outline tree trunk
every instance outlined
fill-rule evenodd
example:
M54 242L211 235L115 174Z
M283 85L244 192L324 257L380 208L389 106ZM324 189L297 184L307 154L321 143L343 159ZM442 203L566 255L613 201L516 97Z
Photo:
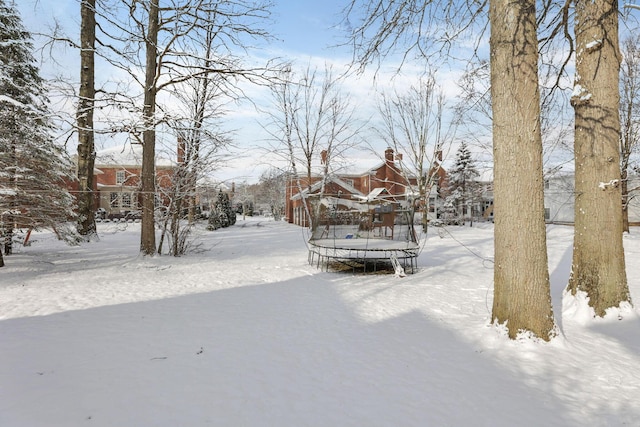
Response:
M621 203L619 138L620 134L619 105L619 79L620 57L618 37L618 5L616 0L577 0L576 5L576 82L571 102L575 110L575 224L573 262L568 288L575 295L577 291L585 291L597 316L604 316L608 308L619 306L622 301L631 301L626 276L622 236L623 232Z
M537 64L538 60L535 0L490 0L491 42L491 88L493 116L495 247L493 322L506 325L510 339L515 338L519 332L527 331L544 340L550 340L555 330L551 301L546 246L546 231L544 217L542 151Z
M9 214L4 216L4 220L5 222L3 231L4 245L4 255L12 255L13 253L12 249L13 237L13 224L14 218Z
M150 1L148 32L146 42L146 66L144 103L143 112L144 129L143 134L143 147L141 179L142 205L141 238L140 250L143 255L153 255L156 249L155 240L155 220L154 216L155 202L155 115L157 86L156 81L158 61L157 56L157 43L159 27L159 9L158 0Z
M77 114L78 140L78 162L77 177L79 182L78 207L78 233L84 236L90 236L96 234L94 195L93 190L95 154L94 144L93 119L95 89L94 76L95 72L94 61L95 39L95 0L82 0L81 5L81 50L80 54L81 60L79 99Z

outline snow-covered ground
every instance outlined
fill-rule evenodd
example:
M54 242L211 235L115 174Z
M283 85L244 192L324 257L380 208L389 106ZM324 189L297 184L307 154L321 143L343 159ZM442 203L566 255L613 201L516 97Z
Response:
M139 224L99 224L100 242L67 248L48 233L35 233L32 245L5 259L7 266L0 270L0 427L91 426L487 426L640 426L640 323L637 310L620 311L604 320L591 319L584 303L563 295L571 263L572 227L551 226L548 231L554 309L562 334L550 343L509 340L488 325L492 301L492 229L490 225L433 230L420 257L418 273L404 277L323 272L307 264L307 253L301 228L254 217L225 230L202 233L199 242L201 252L181 257L138 258ZM640 299L640 229L625 238L627 269L632 296Z

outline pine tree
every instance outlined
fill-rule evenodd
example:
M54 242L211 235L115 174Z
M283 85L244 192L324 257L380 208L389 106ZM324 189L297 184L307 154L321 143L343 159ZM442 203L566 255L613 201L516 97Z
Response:
M0 105L0 213L5 255L11 254L14 228L49 228L55 230L61 238L73 239L73 231L67 228L67 222L73 218L73 198L66 189L65 181L73 180L72 167L63 149L55 144L51 135L52 126L44 86L32 54L31 35L23 28L20 16L12 5L7 5L5 0L0 0ZM0 254L0 267L4 263Z
M445 201L445 205L452 206L459 217L463 212L463 209L466 205L470 210L476 197L476 180L480 175L466 143L462 142L456 154L455 164L448 174L449 186L450 194ZM471 211L466 214L471 216Z

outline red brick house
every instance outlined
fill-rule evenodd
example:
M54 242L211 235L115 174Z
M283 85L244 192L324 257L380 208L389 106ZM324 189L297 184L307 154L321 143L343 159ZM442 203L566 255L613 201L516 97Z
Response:
M125 144L125 145L106 149L97 153L95 162L94 177L96 196L96 208L103 208L107 217L120 217L131 211L136 211L140 209L140 197L139 193L142 161L142 146L138 144ZM161 188L169 188L177 163L165 158L156 156L156 185ZM161 197L157 195L158 203L162 202Z
M362 209L362 202L373 203L370 214L372 223L381 227L393 225L395 207L400 203L407 203L411 196L411 188L415 188L416 178L412 177L406 178L402 172L399 162L403 161L401 153L395 154L393 149L387 148L384 154L384 162L359 174L342 174L329 177L325 182L325 188L322 196L324 200L331 200L334 206L340 205L340 211ZM304 209L303 198L312 201L320 197L322 182L322 176L313 176L310 180L306 177L300 179L300 187L294 177L289 180L286 190L285 211L288 222L303 226L309 226L308 217ZM439 184L446 178L446 172L440 167L437 172Z

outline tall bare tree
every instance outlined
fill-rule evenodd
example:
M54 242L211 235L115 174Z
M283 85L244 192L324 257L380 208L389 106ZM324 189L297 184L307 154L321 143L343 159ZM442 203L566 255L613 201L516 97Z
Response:
M275 142L274 153L285 151L284 159L292 169L294 182L300 193L312 185L314 170L322 176L320 193L324 193L324 186L333 166L337 165L344 152L354 145L362 127L355 118L355 109L330 66L326 66L322 73L308 65L299 75L290 69L284 73L280 84L273 86L274 111L270 113L271 123L265 127ZM303 200L307 217L313 219L318 217ZM314 161L321 159L321 169L314 168Z
M618 2L614 0L577 0L575 9L576 67L576 78L571 102L575 110L575 224L573 262L568 288L574 296L579 290L585 292L596 315L605 316L607 308L618 307L622 302L631 302L626 278L624 250L622 241L623 227L621 201L619 86L620 55L618 35Z
M158 108L159 103L167 101L163 94L170 96L170 89L192 79L204 78L215 74L225 77L225 88L234 87L239 79L264 84L270 82L271 63L262 66L246 65L247 59L239 56L238 52L248 51L253 41L270 39L269 32L260 26L269 19L271 4L270 0L240 0L232 2L221 2L213 0L179 0L165 5L156 0L110 0L113 4L112 10L105 9L101 13L101 30L103 34L100 44L102 57L129 76L128 89L118 88L111 98L119 110L132 113L125 120L121 117L111 126L111 130L127 132L143 146L141 188L142 205L141 254L151 255L156 252L154 207L156 202L155 167L156 137L157 130L171 121L173 116L169 108ZM203 57L200 41L208 32L214 36L220 49L215 55L203 62L195 60ZM132 89L136 83L143 94L137 93Z
M94 166L95 160L94 129L95 81L95 53L96 27L95 10L96 4L95 0L81 0L80 5L81 18L80 39L80 85L77 112L78 146L77 150L78 154L77 176L79 185L78 202L78 231L80 235L89 237L96 234L96 226L94 214L95 210L95 199L93 190L94 184Z
M492 0L490 4L491 40L491 86L493 121L495 246L493 321L506 326L510 338L514 338L522 331L530 332L545 341L553 336L555 326L551 303L544 214L542 155L542 142L540 128L540 98L538 86L538 50L535 0Z
M148 24L146 28L145 44L146 54L144 89L144 100L142 112L143 128L143 143L141 178L142 213L140 252L146 255L152 255L156 252L155 229L155 220L154 216L156 192L155 179L155 159L156 125L155 119L156 101L158 90L158 80L162 72L158 68L159 63L158 36L160 29L160 13L159 0L150 0L148 4Z
M378 108L384 125L380 132L384 139L390 143L396 152L403 154L402 160L399 164L406 179L411 184L410 177L416 177L416 186L410 190L416 194L414 208L418 205L422 205L422 225L423 231L427 231L429 198L433 186L438 183L441 155L451 143L454 131L452 127L443 128L443 119L445 104L444 95L439 88L433 75L428 75L420 79L419 83L410 87L406 93L382 94L382 98Z

